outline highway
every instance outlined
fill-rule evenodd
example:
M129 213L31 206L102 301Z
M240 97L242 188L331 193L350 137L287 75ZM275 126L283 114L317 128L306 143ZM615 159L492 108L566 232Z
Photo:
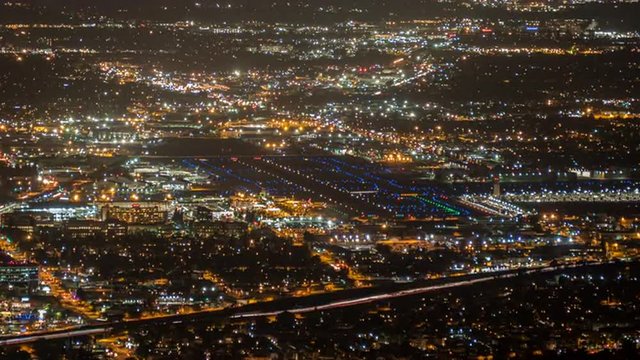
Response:
M264 312L249 312L232 315L231 318L246 318L272 316L280 314L286 311L293 313L303 313L316 311L329 310L344 307L354 306L362 304L375 302L395 298L451 288L471 285L496 279L491 277L481 279L469 280L440 285L431 286L408 290L399 291L383 294L354 299L338 301L323 305ZM512 274L503 278L516 276L516 274Z
M537 193L515 194L506 194L501 197L508 201L518 203L572 203L576 202L593 203L635 203L640 202L640 193L633 191L608 191L594 192L585 191L581 192L547 192Z
M23 336L5 340L0 340L0 346L4 346L17 345L34 342L41 340L51 340L75 337L80 336L84 336L105 334L112 330L106 327L99 327L83 330L66 330L58 332L44 333L40 333L32 335Z
M569 265L571 266L553 267L549 267L526 270L523 273L519 272L513 272L497 275L489 275L485 277L467 280L457 281L449 283L422 287L397 291L381 294L352 299L336 301L321 305L264 312L250 312L234 314L229 317L234 318L248 318L255 317L274 316L282 313L286 311L292 313L303 313L316 311L329 310L344 307L354 306L367 303L371 303L395 298L408 296L447 289L472 285L494 280L510 278L525 274L541 273L558 270L560 268L574 268L581 265Z
M419 286L412 288L397 289L375 294L370 294L385 290L378 288L367 288L368 294L355 295L351 298L336 300L325 295L333 295L340 296L340 292L328 294L312 295L302 298L287 298L233 308L204 310L193 313L170 315L114 322L96 323L64 329L35 333L0 337L0 346L17 345L35 342L41 340L50 340L81 336L105 334L141 326L175 324L205 321L211 318L221 318L240 319L273 316L286 312L295 313L304 313L348 307L408 296L448 289L463 287L486 282L543 273L556 272L586 266L598 266L612 264L608 262L592 262L514 270L497 273L480 274L439 279L446 282L435 284ZM302 300L313 301L315 298L318 304L311 306L301 306L291 303ZM269 308L269 310L255 310L260 307Z

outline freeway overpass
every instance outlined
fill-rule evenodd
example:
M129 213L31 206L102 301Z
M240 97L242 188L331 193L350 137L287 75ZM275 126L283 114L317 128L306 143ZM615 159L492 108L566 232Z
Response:
M468 286L492 281L496 281L523 276L547 273L556 273L575 268L612 265L612 262L590 262L558 265L505 271L501 272L468 275L430 280L425 280L407 284L395 284L383 287L356 289L352 291L346 290L334 293L312 295L299 298L286 298L232 308L206 310L185 314L170 315L114 322L96 323L58 330L0 337L0 346L18 345L43 340L51 340L92 335L100 335L132 329L142 326L155 326L192 323L222 319L240 319L273 316L286 312L295 313L304 313L342 308L431 292Z

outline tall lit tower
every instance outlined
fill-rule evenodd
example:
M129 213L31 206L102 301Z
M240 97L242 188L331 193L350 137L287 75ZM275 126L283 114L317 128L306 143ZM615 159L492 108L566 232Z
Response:
M497 175L493 177L493 195L494 197L498 197L501 195L500 180L499 176Z

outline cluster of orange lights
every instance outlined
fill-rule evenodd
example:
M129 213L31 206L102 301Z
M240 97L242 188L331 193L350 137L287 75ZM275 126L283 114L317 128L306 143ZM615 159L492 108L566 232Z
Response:
M387 154L383 156L383 160L389 162L399 162L404 163L413 161L412 157L401 154Z

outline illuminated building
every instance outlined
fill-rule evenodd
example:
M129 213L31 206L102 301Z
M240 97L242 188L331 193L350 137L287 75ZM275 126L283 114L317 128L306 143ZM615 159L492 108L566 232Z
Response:
M495 176L493 180L493 196L498 197L501 195L500 181L499 177Z
M246 233L248 227L246 223L236 221L232 222L220 221L202 221L191 224L193 233L200 237L205 237L203 238L219 235L231 237L240 237L241 235Z
M123 206L115 205L105 205L101 210L103 220L117 220L129 224L158 224L166 222L168 217L168 212L164 207L156 204L149 204L131 203L133 204Z
M31 289L37 286L39 270L36 264L17 262L7 255L1 253L0 260L0 284L12 286L25 286Z
M108 238L114 238L127 235L127 226L125 223L115 220L100 221L96 220L70 220L65 223L64 228L65 233L69 235L73 238L88 238L103 235Z

